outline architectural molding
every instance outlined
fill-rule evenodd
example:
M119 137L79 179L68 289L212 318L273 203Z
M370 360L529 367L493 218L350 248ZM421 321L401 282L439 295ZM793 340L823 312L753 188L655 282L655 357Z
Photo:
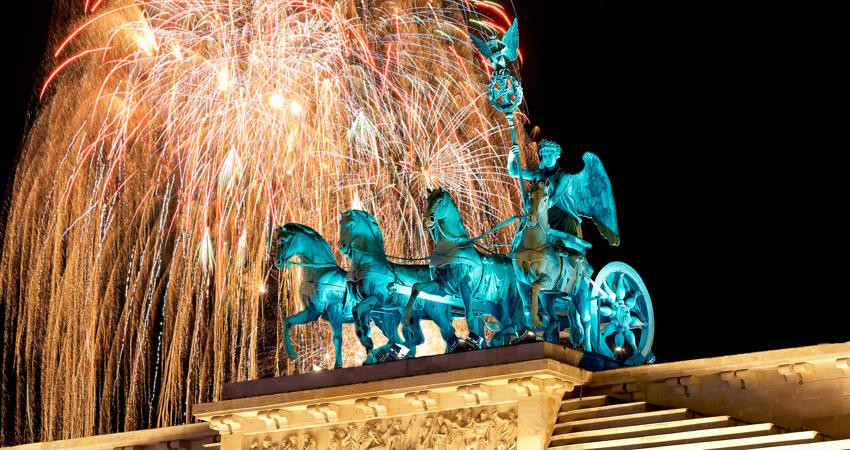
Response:
M242 425L235 415L232 414L228 415L214 416L209 421L210 427L216 430L223 435L228 435L240 431Z
M553 430L558 420L590 420L595 408L609 408L600 399L619 398L628 421L629 408L649 408L645 414L678 414L685 410L697 415L681 419L696 421L707 415L734 422L762 423L793 433L816 430L823 434L800 434L803 441L825 436L850 439L850 400L850 343L825 345L591 372L571 364L576 352L543 343L515 346L494 362L484 357L497 353L486 351L464 353L458 364L444 355L343 370L368 381L340 385L339 374L310 374L311 378L295 376L294 385L311 385L309 389L281 392L281 380L247 384L254 397L237 396L231 399L192 406L196 418L205 423L21 446L20 450L89 449L198 450L216 448L222 450L323 449L327 448L356 449L379 445L387 449L447 444L469 446L463 448L545 448L556 433L565 443L564 430L574 426L564 422ZM261 386L272 386L270 393L256 392ZM231 393L242 392L239 385L230 386ZM586 412L570 413L576 407L588 408ZM376 378L378 372L387 373L385 379ZM653 408L668 408L660 413Z

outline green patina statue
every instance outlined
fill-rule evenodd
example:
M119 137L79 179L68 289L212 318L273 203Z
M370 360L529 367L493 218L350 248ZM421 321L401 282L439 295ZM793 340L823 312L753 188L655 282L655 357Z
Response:
M384 241L382 232L374 217L362 210L348 210L340 217L338 246L341 254L350 259L351 266L346 278L347 295L345 303L352 302L352 313L357 335L367 352L366 363L380 362L396 341L387 336L390 342L382 348L375 349L371 337L370 323L377 311L400 316L408 304L408 296L397 287L404 287L408 291L415 283L430 281L430 271L428 265L413 265L397 264L389 261L384 250ZM447 351L451 350L450 341L455 338L455 330L452 324L451 306L442 301L427 301L415 309L417 315L406 331L403 343L412 352L423 340L419 321L425 319L432 320L438 327L447 345Z
M461 215L451 195L441 187L429 192L425 224L436 247L429 258L431 279L414 284L406 309L406 321L410 323L412 310L421 291L444 298L453 305L463 309L466 322L471 330L466 343L473 348L480 347L485 343L483 330L479 326L487 316L494 318L499 327L490 341L490 345L503 345L509 343L511 337L525 331L522 301L518 291L510 256L479 251L465 229Z
M283 319L283 334L286 353L289 358L295 360L298 356L291 343L290 330L294 325L303 325L321 319L330 322L335 350L335 368L342 368L342 324L354 323L352 312L353 302L345 302L347 272L337 265L330 247L321 235L307 226L294 223L276 227L273 236L274 261L279 270L283 270L291 264L302 268L302 277L298 293L304 306L304 310ZM390 345L401 342L397 332L401 317L399 312L389 312L375 311L370 318L383 334L388 337ZM405 340L415 343L424 342L424 336L418 327L404 327ZM301 261L292 261L297 256Z
M547 182L547 192L549 199L550 240L558 241L568 249L583 244L576 241L574 237L582 238L580 225L583 217L591 218L595 223L599 231L611 245L619 245L620 240L615 206L610 181L600 160L595 154L588 152L583 155L585 166L578 174L570 174L559 167L558 160L561 155L561 148L556 142L544 140L538 145L539 165L536 169L520 168L517 160L518 148L515 144L509 153L507 171L511 176L534 182Z
M513 116L522 101L522 85L508 65L518 57L518 24L516 19L500 40L492 36L486 41L470 36L475 47L493 69L487 95L494 108L506 116L513 144L508 156L507 173L518 180L523 202L522 215L510 218L478 237L470 237L450 193L441 188L429 192L425 224L435 245L427 266L390 263L384 249L384 238L375 218L361 210L349 210L341 215L339 225L339 251L352 262L348 273L337 267L330 248L319 235L305 226L290 224L278 229L275 236L277 268L284 268L295 254L300 256L306 269L301 291L307 309L286 320L287 352L295 357L287 336L290 325L324 318L332 323L339 367L340 324L355 322L358 336L368 355L366 363L406 357L405 352L424 341L419 320L433 320L451 352L485 345L484 317L491 332L490 347L520 342L539 333L549 342L560 343L560 331L568 328L572 346L601 355L624 366L654 362L651 348L654 337L654 313L646 286L632 267L620 262L608 263L594 276L585 254L592 244L582 239L581 221L589 217L610 245L620 245L616 211L610 180L598 156L588 152L583 155L584 168L574 175L560 168L561 147L553 141L541 141L537 148L540 162L537 168L521 168ZM510 254L503 255L488 251L478 240L521 217ZM375 349L370 335L370 324L373 320L390 341L385 347ZM460 346L451 320L465 318L471 334ZM397 335L401 317L405 317L404 340ZM526 180L532 184L526 193Z

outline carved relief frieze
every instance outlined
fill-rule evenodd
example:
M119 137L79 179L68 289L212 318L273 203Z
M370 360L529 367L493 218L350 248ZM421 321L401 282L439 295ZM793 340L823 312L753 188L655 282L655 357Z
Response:
M379 418L363 421L327 425L319 428L246 437L245 448L252 450L292 450L296 449L315 450L322 448L337 450L397 450L415 448L425 448L439 450L517 450L517 411L515 406L486 406L427 413L399 418Z
M267 436L260 438L250 438L250 444L247 448L251 450L318 450L318 445L316 437L309 434L297 434L293 433L280 436Z
M429 448L440 450L458 449L481 450L501 450L516 449L516 420L517 416L515 408L504 408L500 411L496 406L453 410L415 416L403 419L374 420L335 427L330 430L330 448L336 450L347 450Z

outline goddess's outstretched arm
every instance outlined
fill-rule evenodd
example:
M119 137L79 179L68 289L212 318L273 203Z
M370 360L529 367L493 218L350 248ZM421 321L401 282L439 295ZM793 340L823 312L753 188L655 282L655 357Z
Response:
M507 165L507 172L510 177L519 177L520 170L522 173L523 180L535 181L539 181L542 179L542 175L538 169L533 169L533 170L521 168L518 157L519 149L517 145L513 145L509 153Z

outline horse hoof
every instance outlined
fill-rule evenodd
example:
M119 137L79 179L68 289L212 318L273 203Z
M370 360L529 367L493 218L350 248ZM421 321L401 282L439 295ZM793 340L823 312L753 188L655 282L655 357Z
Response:
M401 360L407 358L409 353L409 348L399 343L395 343L389 348L381 359L381 362Z
M536 342L537 338L536 334L530 330L525 330L521 335L518 331L514 336L513 344L521 344L529 342Z
M449 348L449 353L456 353L463 352L468 350L466 347L465 342L461 342L456 336L451 336L447 342L448 350Z
M466 339L467 344L474 349L481 349L485 343L485 340L471 331Z
M457 339L457 337L451 338L448 343L451 353L459 353L471 351L480 349L480 342L484 340L473 333L470 333L470 337L463 339Z

